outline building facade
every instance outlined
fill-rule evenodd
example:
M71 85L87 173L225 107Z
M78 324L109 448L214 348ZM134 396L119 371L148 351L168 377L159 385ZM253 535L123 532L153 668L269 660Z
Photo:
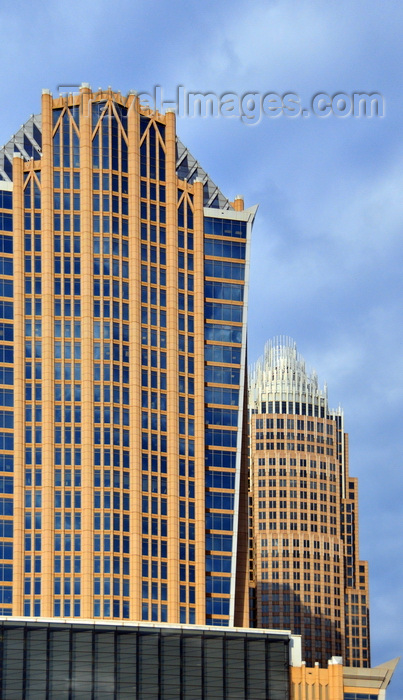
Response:
M264 700L269 697L275 700L290 700L290 661L293 638L289 633L233 628L228 630L202 626L69 620L62 624L56 620L13 619L0 620L0 691L2 700L81 700L85 698L124 700L217 700Z
M238 628L229 629L204 626L138 622L20 618L13 617L0 619L0 692L2 700L79 700L92 697L98 700L156 700L218 700L322 700L386 700L386 691L398 661L394 660L371 669L343 667L340 658L332 657L325 668L308 668L301 657L301 639L287 631Z
M288 338L279 338L267 344L264 355L252 370L249 383L251 488L252 512L252 544L253 579L252 598L253 622L261 627L289 629L302 636L303 657L309 666L318 661L324 667L331 656L342 656L346 666L370 667L368 575L367 563L359 559L357 479L349 476L348 443L342 410L329 410L326 390L321 390L315 373L309 374L294 342Z
M329 700L386 700L387 689L399 660L398 658L372 668L355 667L343 666L341 657L332 657L323 669L317 662L313 668L308 666L304 663L293 665L290 670L291 687L290 692L291 700L315 700L320 697Z
M244 443L245 362L249 243L255 208L244 211L242 197L229 202L175 135L175 113L158 114L141 107L134 92L125 97L110 90L94 92L84 83L78 94L53 97L44 89L41 114L32 116L0 151L0 395L2 400L0 442L0 615L158 621L193 624L242 625L247 622L247 477Z

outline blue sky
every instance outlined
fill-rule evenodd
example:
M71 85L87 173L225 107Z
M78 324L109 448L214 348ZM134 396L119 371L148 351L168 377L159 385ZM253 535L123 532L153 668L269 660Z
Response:
M350 435L350 471L360 479L360 523L361 557L369 559L372 615L372 665L378 664L402 654L403 602L402 509L403 495L403 441L402 418L403 384L402 264L403 252L403 146L401 125L403 110L402 49L403 5L395 0L307 0L192 2L75 0L29 3L22 0L2 0L0 11L2 38L0 46L1 100L0 143L5 143L28 117L39 110L41 88L49 88L56 94L58 85L89 82L93 88L112 86L115 90L150 92L156 84L162 86L166 99L173 99L178 84L190 92L296 93L306 106L316 93L378 92L385 98L384 118L263 117L257 125L244 124L239 118L178 118L177 133L228 198L243 193L246 206L259 204L253 239L250 301L249 360L258 359L266 340L281 333L293 337L306 360L328 384L330 405L344 407L346 429ZM389 689L388 700L402 700L403 663Z

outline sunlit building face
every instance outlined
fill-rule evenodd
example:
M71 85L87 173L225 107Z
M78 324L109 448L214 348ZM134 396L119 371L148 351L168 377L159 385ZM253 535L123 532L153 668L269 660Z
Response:
M0 152L0 395L2 399L0 443L0 613L27 616L105 618L225 625L247 623L247 494L243 412L245 389L246 314L250 230L256 209L244 210L241 197L229 203L176 136L174 113L163 115L141 108L134 93L124 97L109 90L94 93L84 84L78 94L53 98L47 90L42 95L42 113L32 117Z

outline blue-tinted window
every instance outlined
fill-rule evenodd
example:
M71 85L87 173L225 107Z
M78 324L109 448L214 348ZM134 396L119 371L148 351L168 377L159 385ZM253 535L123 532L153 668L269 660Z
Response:
M10 542L6 542L2 541L1 543L0 541L0 559L12 559L13 557L13 544Z
M13 521L9 520L0 520L0 537L13 537Z
M216 345L206 344L205 349L205 360L214 362L218 363L235 364L240 364L241 358L241 348L221 345Z
M9 604L13 603L12 602L12 587L10 586L0 586L0 605ZM11 608L10 610L10 615L11 613ZM4 614L8 614L6 613L1 613Z
M4 323L0 322L0 340L13 341L14 337L13 336L13 325L11 324ZM0 260L1 262L1 257Z
M0 496L0 515L13 515L13 499L9 498L1 498Z
M206 572L218 572L231 573L231 556L219 555L206 555Z
M0 362L11 363L9 364L13 363L14 359L13 352L13 348L12 346L0 344Z
M236 368L219 366L209 365L205 367L205 381L210 383L223 384L232 384L239 385L240 381L240 370Z
M223 489L235 489L235 473L228 472L222 471L214 471L208 470L206 473L206 487L218 488Z
M241 305L224 304L216 303L205 303L205 318L209 319L226 321L238 323L242 323L243 310L243 306Z
M205 401L208 403L238 406L238 399L239 391L235 389L226 388L218 387L207 387L205 390Z
M239 242L228 242L220 240L210 239L206 238L205 240L204 251L206 255L210 255L216 257L232 258L241 259L245 259L246 244Z
M206 550L217 551L232 552L232 535L208 534L206 536Z
M4 384L11 385L13 384L13 368L8 368L0 366L0 384Z
M234 495L225 493L215 492L206 492L206 508L218 509L223 510L233 510L234 506Z
M206 513L206 530L225 530L232 531L233 527L233 516L228 514L220 513Z
M236 343L241 344L242 340L242 328L238 326L221 325L209 324L205 324L205 339L215 341L227 343Z
M229 279L240 280L244 280L245 266L243 263L239 263L216 260L205 260L205 277L212 277Z
M205 297L210 298L222 299L232 301L243 301L244 289L244 285L225 282L217 282L207 281L205 284Z
M13 412L9 411L0 410L0 427L5 428L13 428Z
M12 254L13 252L13 240L11 236L5 235L0 235L0 252L8 253Z
M232 237L235 238L246 238L246 222L223 219L218 219L210 217L206 217L204 221L204 232L207 234Z
M8 275L12 276L13 274L13 259L9 258L0 257L0 274L4 275Z
M205 408L205 422L208 424L228 426L236 427L238 420L238 410L234 410L219 408Z
M0 449L9 450L13 450L14 448L14 439L13 434L6 433L0 432Z
M237 431L222 430L216 429L206 429L205 434L206 444L212 446L237 447Z
M13 282L12 280L4 279L0 278L0 296L11 297L13 296Z
M216 598L206 597L206 615L229 615L229 606L230 598Z
M8 455L0 454L0 471L13 472L13 455ZM7 493L12 493L12 488L13 480L12 482L13 477L0 476L0 492ZM9 483L11 484L11 491L5 490L1 491L2 488L6 488L4 484ZM3 480L12 480L10 481L1 481Z
M206 593L230 594L230 590L231 578L229 577L213 576L215 577L206 576Z
M12 193L13 192L9 191L0 190L0 208L8 209L12 209Z
M13 231L12 213L0 212L0 230L5 231Z

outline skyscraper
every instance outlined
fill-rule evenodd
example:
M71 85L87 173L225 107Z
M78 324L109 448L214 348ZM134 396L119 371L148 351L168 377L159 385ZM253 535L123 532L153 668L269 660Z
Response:
M253 533L254 621L259 626L290 629L302 636L303 657L309 666L318 660L324 667L331 656L342 656L347 666L370 666L368 595L368 563L359 559L357 479L349 476L348 437L344 431L343 410L329 410L326 390L319 387L317 375L306 371L305 363L291 338L278 338L266 345L264 356L254 365L249 382L250 444Z
M247 479L244 442L245 351L249 237L256 208L244 210L242 197L230 204L175 135L175 113L158 114L140 106L135 93L94 92L84 83L78 93L54 97L44 89L41 114L33 116L0 151L0 395L2 400L0 442L0 615L129 619L220 625L243 625L247 620Z

